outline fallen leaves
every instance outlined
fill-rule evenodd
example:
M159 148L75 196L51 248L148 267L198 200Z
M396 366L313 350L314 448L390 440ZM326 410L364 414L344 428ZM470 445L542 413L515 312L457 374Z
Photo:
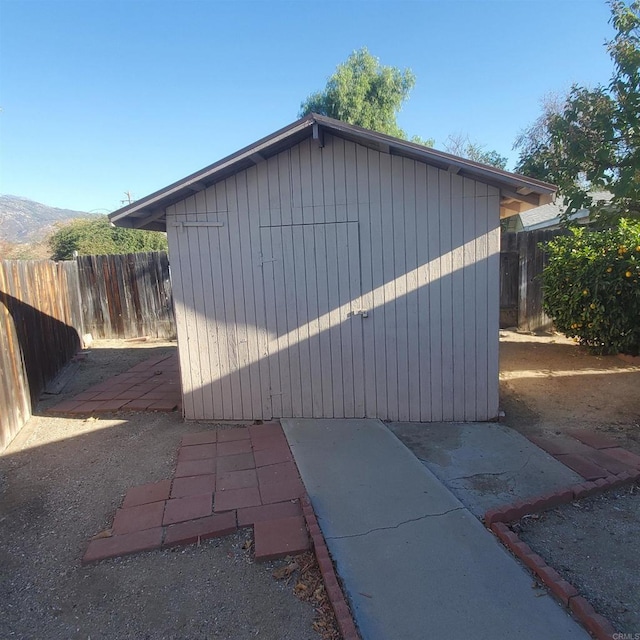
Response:
M341 640L341 635L338 629L333 610L327 595L319 568L313 552L307 552L294 559L288 559L287 563L273 572L274 579L291 581L292 579L296 580L293 591L300 600L313 603L316 613L316 617L312 625L314 630L320 635L323 640Z
M298 562L293 561L286 565L277 569L273 573L273 577L279 580L282 580L289 577L294 572L299 568Z
M243 543L241 548L246 551L250 550L253 545L253 541L252 538L247 538L244 543Z
M112 536L112 529L106 529L93 536L91 539L92 540L100 539L110 537Z

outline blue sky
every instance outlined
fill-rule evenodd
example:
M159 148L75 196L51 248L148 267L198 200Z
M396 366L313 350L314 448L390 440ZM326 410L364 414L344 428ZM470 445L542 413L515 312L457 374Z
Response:
M434 138L441 149L449 134L463 133L510 158L510 168L517 157L511 147L518 132L538 117L540 99L548 92L565 92L574 82L591 86L608 82L613 66L603 43L613 35L605 0L436 0L380 2L353 0L347 2L182 0L178 1L0 0L0 192L28 197L50 205L88 211L118 209L127 190L137 199L213 162L297 119L300 102L310 93L323 87L329 74L355 49L365 46L385 64L412 69L418 82L398 119L407 134Z

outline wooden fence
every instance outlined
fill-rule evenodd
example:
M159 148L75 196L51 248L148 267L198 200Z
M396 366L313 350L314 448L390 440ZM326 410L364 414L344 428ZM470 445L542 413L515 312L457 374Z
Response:
M132 338L146 336L157 338L174 339L176 334L168 257L165 251L119 255L80 256L77 260L85 328L95 338Z
M171 339L176 336L167 252L147 253L104 256L88 256L65 262L41 261L0 261L0 453L5 448L29 418L44 388L79 349L82 335L89 333L98 338L132 338L146 336Z
M516 326L519 330L532 332L550 330L553 322L543 311L542 272L546 262L546 255L539 245L567 232L560 230L538 230L529 232L511 233L503 233L501 241L500 286L500 328Z
M80 300L77 265L73 262L31 261L0 261L0 452L4 449L30 417L32 410L45 386L78 350L83 330L83 322Z

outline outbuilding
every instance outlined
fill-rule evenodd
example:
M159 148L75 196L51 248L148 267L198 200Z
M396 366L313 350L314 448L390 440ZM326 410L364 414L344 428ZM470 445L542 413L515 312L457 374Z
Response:
M368 417L406 421L474 421L494 419L498 413L498 360L500 219L551 201L555 186L318 115L311 114L212 165L111 214L114 225L167 232L174 295L185 418L237 420L283 417Z

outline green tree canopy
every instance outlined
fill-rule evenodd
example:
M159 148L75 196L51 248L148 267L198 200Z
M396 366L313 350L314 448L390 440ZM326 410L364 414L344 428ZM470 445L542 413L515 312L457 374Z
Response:
M415 83L415 77L410 69L401 70L391 66L383 66L365 47L352 53L346 61L338 66L335 72L328 80L325 89L312 94L301 104L300 117L313 113L324 115L352 124L400 138L406 139L406 133L397 125L397 115ZM411 141L431 147L433 142L415 136Z
M574 227L569 235L561 235L544 245L549 261L543 272L543 305L546 312L554 321L555 327L569 337L573 337L596 353L605 354L621 352L639 356L640 348L640 288L637 283L640 276L640 222L621 219L616 226L602 230L596 230Z
M83 219L73 220L62 225L48 238L53 260L67 260L72 258L75 250L80 255L115 254L167 250L167 242L165 234L157 232L129 229L112 226L107 217L103 215L90 219Z
M517 139L515 147L521 151L516 169L525 174L555 183L567 206L565 217L582 208L589 208L593 216L608 224L614 219L624 216L636 218L640 217L640 0L634 0L629 4L619 0L611 0L611 22L617 33L608 44L608 51L614 63L614 73L609 85L589 89L575 85L560 104L547 105L541 117ZM604 192L612 194L612 200L594 199L593 192Z
M449 136L444 146L446 151L452 154L501 169L505 169L508 159L500 155L497 151L485 149L485 145L480 144L471 140L468 135L458 134Z

